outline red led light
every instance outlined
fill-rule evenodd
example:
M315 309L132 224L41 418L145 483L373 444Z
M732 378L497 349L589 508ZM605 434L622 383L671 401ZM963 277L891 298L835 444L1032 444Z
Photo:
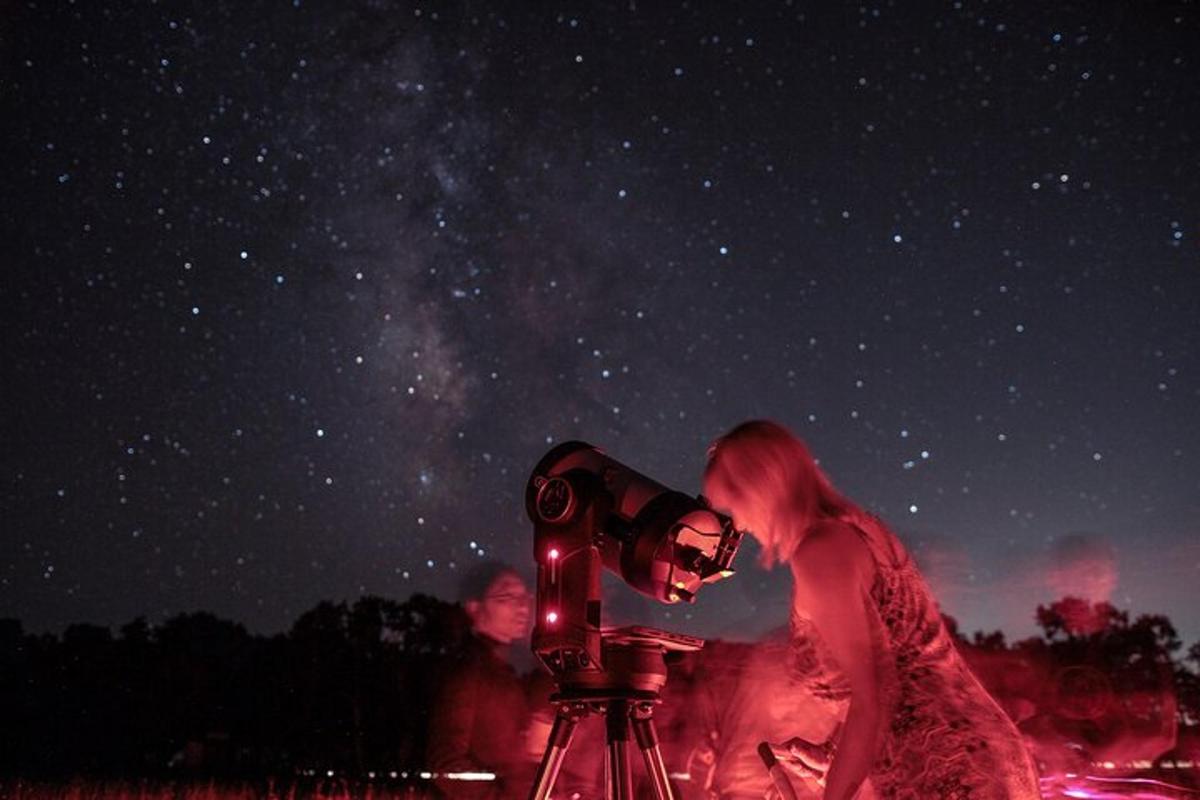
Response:
M546 623L552 624L556 622L558 618L558 614L554 611L549 611L546 616Z
M555 548L549 549L548 555L551 560L556 560L559 556L559 551Z

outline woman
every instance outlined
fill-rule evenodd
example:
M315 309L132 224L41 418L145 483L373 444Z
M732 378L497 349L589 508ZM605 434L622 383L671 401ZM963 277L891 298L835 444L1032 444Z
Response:
M824 781L824 798L850 800L868 777L878 797L923 800L947 798L1038 800L1037 774L1016 728L965 665L943 623L933 595L905 549L884 524L837 493L800 440L779 424L752 420L738 426L711 445L703 489L713 508L730 513L737 528L750 531L762 546L765 566L786 561L793 575L792 660L808 689L821 698L848 700L845 722L836 738L820 745L793 739L788 750Z
M467 572L460 588L460 602L470 620L471 632L457 662L447 671L437 696L430 722L427 756L431 770L437 774L435 784L443 796L452 800L478 800L526 795L535 765L524 742L530 720L528 688L506 658L511 644L528 636L532 597L522 577L511 567L499 562L484 562Z

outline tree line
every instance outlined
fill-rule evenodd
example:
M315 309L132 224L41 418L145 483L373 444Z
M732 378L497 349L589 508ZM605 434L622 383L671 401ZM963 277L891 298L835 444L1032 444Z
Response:
M351 604L324 602L300 616L288 632L271 636L250 635L242 625L203 612L180 614L152 627L141 617L121 627L115 637L109 628L86 624L71 625L59 636L26 634L17 620L0 621L0 772L30 775L138 775L193 771L237 775L278 774L306 768L358 773L389 767L419 766L424 749L424 732L439 668L461 646L469 626L460 606L418 593L403 603L369 595Z
M271 636L252 635L241 625L204 612L179 614L156 626L139 617L116 631L90 624L71 625L59 635L27 633L17 619L0 622L0 774L44 776L117 776L197 773L256 776L316 769L363 775L371 771L422 769L426 729L439 676L464 643L470 626L460 606L417 593L403 602L368 595L352 603L323 602L301 616L287 632ZM1105 754L1139 754L1176 745L1178 731L1195 733L1200 725L1200 642L1185 650L1171 622L1162 615L1132 616L1107 604L1065 598L1035 611L1041 635L1009 644L1001 632L962 635L952 619L946 618L968 662L1022 729L1056 753L1060 743Z

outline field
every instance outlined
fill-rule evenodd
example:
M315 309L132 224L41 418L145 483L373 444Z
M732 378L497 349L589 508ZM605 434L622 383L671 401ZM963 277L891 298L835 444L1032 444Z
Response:
M104 780L77 779L65 782L22 780L0 781L0 797L4 800L423 800L433 795L414 785L383 785L334 780L231 782L224 781Z
M300 780L281 782L272 780L238 782L141 780L137 781L110 781L77 779L65 782L11 780L0 782L0 800L425 800L438 797L419 785L409 784L382 785L375 783L338 780ZM1043 781L1043 797L1047 800L1065 800L1069 798L1086 798L1090 800L1120 800L1127 798L1142 800L1200 800L1200 792L1169 783L1146 779L1123 780L1078 778L1074 780Z

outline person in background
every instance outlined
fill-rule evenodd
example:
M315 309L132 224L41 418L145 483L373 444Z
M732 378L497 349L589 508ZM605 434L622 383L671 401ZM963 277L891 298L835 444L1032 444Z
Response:
M837 492L799 439L780 424L754 420L737 426L710 446L703 491L715 510L729 512L737 529L748 530L762 545L766 567L782 561L792 573L792 633L790 662L808 693L831 702L848 701L844 724L823 742L795 736L781 747L801 774L815 782L827 800L851 800L869 778L878 797L902 800L1040 800L1037 772L1017 729L968 668L954 646L931 590L902 544L883 523Z
M524 579L512 566L491 560L474 566L463 578L458 597L470 621L470 632L456 660L450 664L437 693L428 731L427 760L438 792L449 800L491 800L527 796L536 765L529 756L533 749L526 741L530 717L527 685L518 675L508 658L511 645L526 641L529 634L532 596Z

